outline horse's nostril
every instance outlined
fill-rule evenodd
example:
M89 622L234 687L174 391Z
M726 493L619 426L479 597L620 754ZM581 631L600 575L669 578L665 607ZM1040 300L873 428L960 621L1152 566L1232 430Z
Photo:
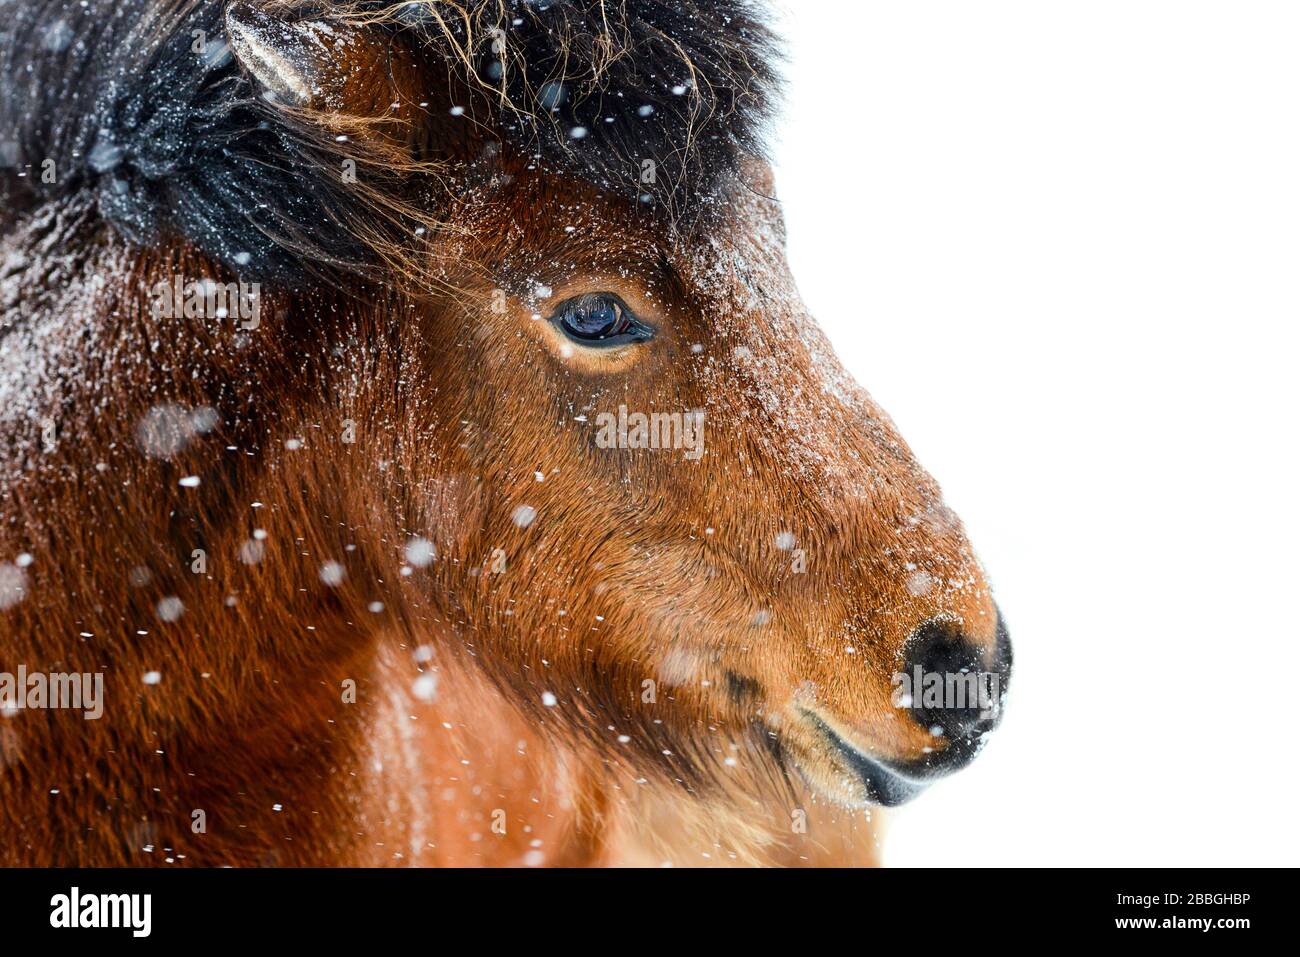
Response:
M1011 665L1010 642L999 616L996 646L990 651L971 641L955 623L939 620L924 623L912 636L903 650L906 664L902 685L908 691L910 715L937 738L948 739L946 745L936 746L936 752L945 755L943 763L965 764L978 749L982 735L997 724Z

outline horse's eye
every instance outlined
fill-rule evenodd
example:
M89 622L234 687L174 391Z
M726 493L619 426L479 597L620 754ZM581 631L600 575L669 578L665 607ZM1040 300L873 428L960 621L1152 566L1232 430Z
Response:
M608 293L596 293L570 299L560 305L551 319L570 339L587 346L609 346L645 341L653 336L654 330L637 318L619 297Z

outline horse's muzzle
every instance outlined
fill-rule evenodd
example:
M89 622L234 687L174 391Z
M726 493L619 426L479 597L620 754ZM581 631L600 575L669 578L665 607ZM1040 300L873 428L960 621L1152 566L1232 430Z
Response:
M919 627L903 648L904 670L897 675L908 690L898 703L901 710L928 732L935 745L911 760L886 759L853 741L813 710L802 708L803 716L829 749L841 771L858 778L866 802L888 806L904 803L919 794L932 780L966 767L984 747L988 735L1000 722L1012 666L1012 650L1007 630L999 613L995 641L991 651L968 639L954 624L943 620L928 622Z

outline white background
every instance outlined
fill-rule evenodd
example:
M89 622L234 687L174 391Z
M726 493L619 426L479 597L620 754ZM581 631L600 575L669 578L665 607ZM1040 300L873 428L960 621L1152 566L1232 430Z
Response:
M891 816L886 864L1198 865L1300 864L1296 722L1300 657L1295 370L1300 316L1300 3L1169 0L906 0L801 0L788 3L790 95L777 158L793 268L805 298L850 370L887 410L965 521L1011 627L1017 663L1006 721L978 762Z

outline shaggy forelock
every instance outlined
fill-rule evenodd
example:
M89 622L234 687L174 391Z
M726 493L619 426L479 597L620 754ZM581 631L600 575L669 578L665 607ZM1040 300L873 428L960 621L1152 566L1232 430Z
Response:
M519 147L537 150L546 162L575 172L599 186L639 193L656 184L703 194L726 172L734 171L744 154L765 155L765 134L776 100L778 45L751 0L580 0L525 2L444 3L435 1L402 4L398 18L411 23L430 47L463 63L481 86L497 95L503 128ZM654 184L646 184L645 160L655 162Z
M28 0L5 7L0 34L0 167L5 167L5 196L16 204L92 189L103 215L131 240L146 246L179 236L241 274L291 278L335 268L382 273L390 252L430 216L428 171L418 164L373 163L363 190L341 184L337 171L349 148L265 101L224 43L223 0ZM285 19L314 18L370 30L414 55L430 84L454 82L468 91L475 119L544 170L570 176L676 219L692 216L747 156L765 154L765 135L777 97L777 44L754 0L420 0L402 3L316 3L264 0L255 6ZM42 182L42 163L54 161L55 183ZM198 37L211 41L202 55L194 49Z

